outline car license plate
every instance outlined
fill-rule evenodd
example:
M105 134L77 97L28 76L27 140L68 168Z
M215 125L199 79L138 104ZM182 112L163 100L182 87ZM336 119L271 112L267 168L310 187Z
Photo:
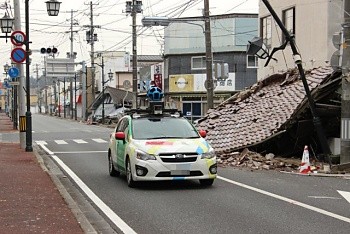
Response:
M190 171L188 170L172 170L171 173L172 176L185 175L190 175Z

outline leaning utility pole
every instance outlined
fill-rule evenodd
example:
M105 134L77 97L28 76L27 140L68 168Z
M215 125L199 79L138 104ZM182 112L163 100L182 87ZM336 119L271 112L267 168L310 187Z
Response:
M25 102L26 98L24 88L26 86L24 74L24 67L22 63L18 64L16 64L16 66L19 70L20 71L19 78L19 83L18 96L18 100L19 106L18 104L19 112L19 116L25 116L26 114L26 109ZM14 0L14 30L19 31L21 31L21 27L20 0ZM26 147L26 132L19 132L20 143L20 147L23 149L27 148Z
M211 30L210 25L209 4L209 0L204 0L204 10L205 30L205 36L206 56L206 80L207 96L208 110L214 107L214 93L213 87L212 66L212 60L211 39Z
M342 57L342 70L343 76L342 80L341 111L341 147L340 164L350 164L350 49L349 45L350 37L350 14L349 16L350 8L350 1L344 1L344 23L342 24L343 28L343 46Z

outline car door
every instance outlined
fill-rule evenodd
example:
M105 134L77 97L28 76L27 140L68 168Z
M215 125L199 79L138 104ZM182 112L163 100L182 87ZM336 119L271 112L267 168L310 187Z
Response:
M128 142L129 119L127 118L123 118L125 119L122 119L120 124L117 129L117 132L124 132L125 134L125 140L116 140L116 146L117 162L117 166L121 171L125 171L125 152L126 146Z
M117 148L116 150L117 145L117 141L115 137L115 133L118 132L118 129L121 123L121 122L120 120L117 124L117 125L114 130L111 134L110 139L109 147L111 151L111 155L114 163L115 166L117 162Z

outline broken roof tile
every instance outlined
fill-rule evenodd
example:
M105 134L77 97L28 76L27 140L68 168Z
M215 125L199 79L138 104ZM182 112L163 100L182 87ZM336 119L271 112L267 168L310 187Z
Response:
M304 87L297 70L293 70L283 74L275 74L255 84L250 88L234 95L214 109L210 110L207 115L198 122L199 127L208 130L207 139L217 152L230 152L239 150L254 144L258 144L283 130L282 126L288 121L290 121L299 108L307 104ZM331 76L334 72L331 67L321 67L305 72L306 78L308 82L310 91L318 87L326 78Z

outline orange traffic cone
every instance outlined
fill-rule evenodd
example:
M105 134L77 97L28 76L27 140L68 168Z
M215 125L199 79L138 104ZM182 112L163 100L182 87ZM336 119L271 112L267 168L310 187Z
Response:
M305 146L300 167L300 171L298 172L305 174L310 173L311 171L311 167L310 163L309 156L308 146Z

